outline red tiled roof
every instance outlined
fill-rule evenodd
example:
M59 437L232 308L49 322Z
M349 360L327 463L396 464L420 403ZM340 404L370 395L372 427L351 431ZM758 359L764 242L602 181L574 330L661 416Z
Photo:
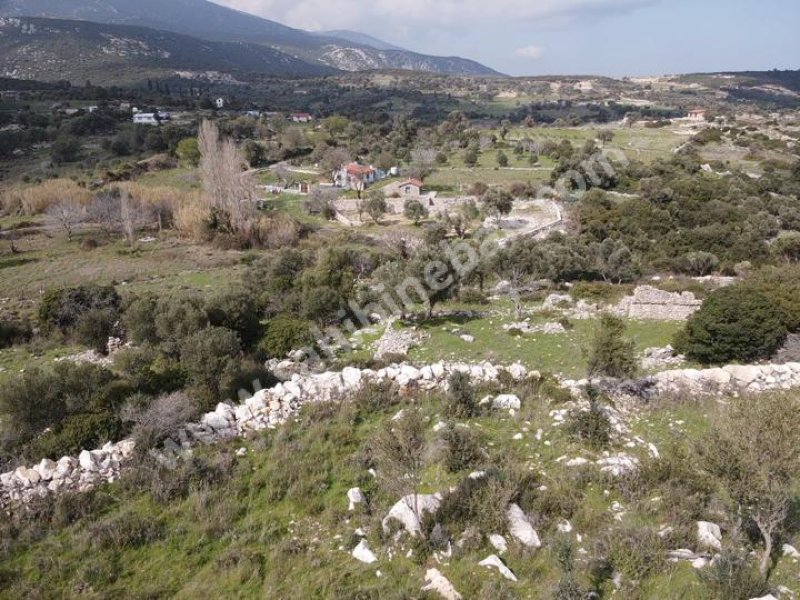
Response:
M401 187L409 185L420 188L424 187L423 186L423 184L421 180L417 179L408 179L400 184Z
M347 173L351 175L358 176L367 176L376 171L375 169L369 166L361 165L357 163L350 163L346 168Z

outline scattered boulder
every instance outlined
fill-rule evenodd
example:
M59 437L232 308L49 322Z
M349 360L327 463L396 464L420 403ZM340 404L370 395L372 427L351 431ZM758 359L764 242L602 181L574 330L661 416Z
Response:
M367 539L362 539L352 552L352 556L361 562L368 564L373 563L377 561L377 557L370 549L366 540Z
M501 535L497 534L493 534L489 536L489 540L492 546L501 554L505 553L508 548L506 539Z
M794 547L788 544L784 544L782 547L782 556L789 557L795 559L800 560L800 552Z
M697 523L697 539L700 546L716 550L721 550L722 546L721 542L722 538L720 527L714 523L701 521Z
M438 593L445 600L461 600L462 596L456 590L451 583L438 569L432 568L427 571L425 577L426 585L422 587L422 591L430 591Z
M366 498L360 488L355 487L348 490L347 495L349 503L348 510L351 511L355 510L356 505L361 504L366 502Z
M492 406L494 409L505 410L519 410L521 407L521 402L518 396L511 394L500 394L492 400Z
M527 547L536 549L541 547L541 542L538 535L524 511L517 504L511 504L508 508L506 514L508 522L509 531L512 537Z
M605 472L616 477L635 471L639 465L639 460L635 457L622 453L599 459L596 464L600 466L601 472Z
M420 519L426 513L435 514L438 510L441 503L442 495L437 493L432 495L410 495L403 498L394 505L382 522L383 532L388 534L390 530L389 523L393 520L399 522L408 533L415 537L421 534L421 526Z
M479 566L497 569L502 576L511 581L517 582L517 578L514 574L497 555L491 555L479 562Z

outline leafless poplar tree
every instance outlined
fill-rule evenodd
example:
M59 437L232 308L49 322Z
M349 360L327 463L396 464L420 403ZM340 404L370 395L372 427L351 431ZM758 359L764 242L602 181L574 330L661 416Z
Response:
M79 224L83 223L86 219L86 210L82 205L73 200L63 200L49 207L45 214L45 223L48 230L53 231L55 230L62 231L67 235L67 239L71 241L75 230Z
M246 236L250 234L255 208L256 190L254 181L251 175L243 172L242 167L245 163L243 155L232 140L221 138L217 127L213 122L206 120L201 123L198 139L201 156L200 169L209 208L217 208L227 215L234 230Z

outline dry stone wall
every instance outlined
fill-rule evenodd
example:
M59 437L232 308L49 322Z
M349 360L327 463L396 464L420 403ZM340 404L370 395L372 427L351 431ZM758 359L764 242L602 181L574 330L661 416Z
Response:
M393 365L379 370L346 368L339 372L328 372L317 374L294 374L290 379L271 388L262 390L238 405L220 403L213 412L205 414L199 422L187 424L164 450L166 461L177 452L188 450L195 446L233 438L252 432L276 427L287 420L305 404L340 400L368 383L390 381L405 389L446 389L449 376L455 372L464 372L474 383L496 381L502 372L506 372L515 380L522 380L529 373L523 366L516 364L506 367L498 367L487 363L475 364L438 362L418 368L408 364ZM71 491L85 491L102 483L115 481L134 454L135 442L129 439L115 443L110 443L97 450L85 450L76 457L63 457L57 461L46 459L31 467L22 466L12 471L0 474L0 506L26 502L33 498Z
M800 389L800 363L780 364L750 365L736 365L707 369L679 369L663 371L642 379L631 381L623 381L611 379L596 379L591 382L613 396L639 397L645 399L653 399L664 396L680 394L688 394L692 396L732 396L746 394L758 394L773 391ZM564 381L563 386L579 394L591 381L585 379L578 381Z
M635 289L633 295L623 298L614 310L615 314L633 319L672 321L685 321L701 307L702 301L696 298L691 292L675 293L665 291L649 286L640 286Z

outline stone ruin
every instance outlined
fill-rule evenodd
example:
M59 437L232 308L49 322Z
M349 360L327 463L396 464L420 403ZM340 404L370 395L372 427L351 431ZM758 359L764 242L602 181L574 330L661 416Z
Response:
M672 321L685 321L701 307L703 301L696 298L692 292L673 293L658 289L651 286L640 286L635 289L633 295L623 298L613 311L616 315L633 319Z

